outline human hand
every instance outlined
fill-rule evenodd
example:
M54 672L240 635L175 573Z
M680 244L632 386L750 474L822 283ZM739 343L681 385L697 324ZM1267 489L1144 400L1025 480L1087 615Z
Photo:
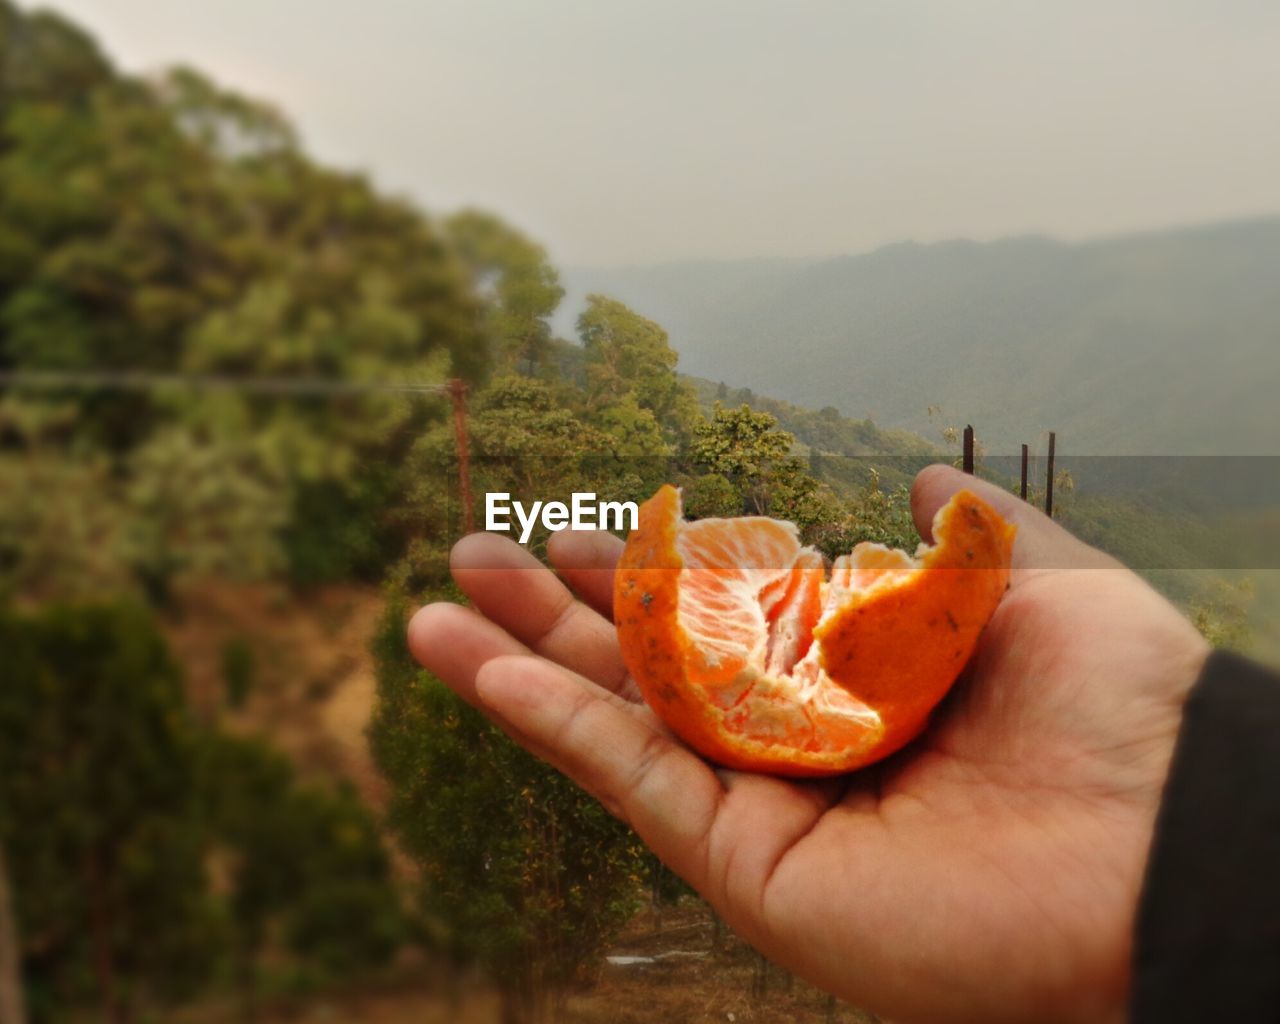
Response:
M925 734L893 758L845 778L803 783L712 768L676 741L643 703L623 666L610 614L613 568L622 546L607 534L556 534L549 555L581 603L526 550L492 535L469 536L454 547L453 575L479 611L442 603L421 609L410 626L410 646L421 663L500 724L514 739L561 769L620 816L746 940L797 975L864 1008L903 1021L1096 1021L1123 1018L1129 983L1132 932L1154 821L1186 698L1208 651L1192 626L1140 579L1007 493L945 467L931 467L916 478L912 512L924 537L936 511L961 487L971 487L1019 527L1011 586L980 640L973 660Z

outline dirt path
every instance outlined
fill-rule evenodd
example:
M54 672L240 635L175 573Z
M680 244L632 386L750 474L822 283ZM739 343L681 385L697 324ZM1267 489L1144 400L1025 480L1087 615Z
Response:
M347 585L316 588L301 596L273 586L211 583L184 589L175 611L165 619L164 630L186 673L189 690L199 714L208 719L218 717L232 731L266 736L292 758L304 775L349 778L365 798L375 805L382 804L386 789L371 760L364 734L375 700L374 664L368 647L384 604L377 588ZM241 709L227 709L221 668L224 649L233 642L246 643L253 652L254 678L249 698Z

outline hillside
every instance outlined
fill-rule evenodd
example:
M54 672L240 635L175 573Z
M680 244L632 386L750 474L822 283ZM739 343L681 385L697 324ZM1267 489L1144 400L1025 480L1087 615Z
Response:
M668 327L685 372L816 408L830 406L856 419L933 434L926 409L939 403L950 423L974 422L990 450L1011 450L1056 428L1066 450L1077 453L1273 453L1280 435L1275 389L1280 363L1280 217L1069 244L1035 236L985 243L898 244L863 255L823 260L672 264L648 268L570 270L561 328L567 329L584 294L602 290Z
M1280 458L1106 457L1063 455L1057 464L1060 485L1056 500L1056 518L1076 535L1111 554L1142 575L1201 622L1212 621L1219 630L1241 629L1231 639L1252 642L1252 653L1273 663L1280 662L1280 562L1276 562L1280 546ZM773 415L797 440L796 452L808 457L810 471L844 495L852 495L865 486L872 472L884 488L907 486L923 464L955 457L955 445L939 447L920 435L842 416L832 407L815 410L764 395L690 377L704 409L718 401L731 406L744 403ZM1017 490L1018 458L987 455L979 460L978 474L1011 490ZM1036 457L1031 463L1031 503L1042 505L1044 460Z
M802 452L854 457L869 456L892 456L911 457L940 455L941 450L924 437L911 431L883 429L868 419L858 419L841 415L832 405L817 410L743 389L736 389L701 378L690 377L702 407L709 410L717 401L728 406L747 404L759 411L768 412L777 419L780 427L794 435Z

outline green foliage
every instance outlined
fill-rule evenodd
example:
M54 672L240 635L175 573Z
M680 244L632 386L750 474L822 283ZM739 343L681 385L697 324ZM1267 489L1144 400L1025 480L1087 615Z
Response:
M468 422L476 519L483 523L483 494L504 492L527 506L537 500L569 500L573 492L595 492L603 501L634 500L646 498L666 479L667 461L649 448L656 440L659 454L666 445L651 434L629 434L601 428L602 418L583 408L583 395L570 385L509 374L498 377L474 397ZM392 576L412 592L442 584L447 578L446 556L449 538L460 536L462 521L461 496L457 493L453 427L442 425L421 435L406 458L404 475L413 483L394 517L414 538ZM530 546L540 552L548 533L539 526ZM628 395L616 409L635 408Z
M835 407L829 405L817 410L755 393L749 388L731 389L722 382L718 384L694 377L689 379L703 407L709 412L717 402L727 407L745 404L755 410L774 416L780 428L793 435L797 441L813 451L824 455L854 457L859 456L930 457L938 454L938 448L916 433L879 427L869 419L856 419L843 416Z
M640 405L634 393L626 392L615 403L600 410L596 418L600 429L608 438L609 447L620 456L648 457L664 454L667 450L667 442L660 423L652 411Z
M17 593L34 600L81 599L126 590L134 583L128 565L119 555L126 543L126 520L121 499L115 491L108 461L100 456L47 459L33 455L17 456L0 453L0 564L0 596Z
M298 783L288 760L262 742L216 735L208 738L204 779L209 819L217 854L228 866L231 893L229 898L240 984L250 995L256 985L252 964L273 930L281 933L285 944L302 962L327 975L338 975L384 962L403 940L403 920L386 855L373 816L348 786L334 790Z
M299 784L288 761L259 741L235 739L198 728L191 717L179 672L149 616L135 604L51 608L37 615L0 611L0 737L0 842L8 856L24 945L24 970L35 1018L44 1020L78 1004L96 1003L110 1019L125 1020L139 1006L186 996L211 979L229 947L235 950L240 983L251 992L254 959L271 934L278 934L296 963L328 977L383 962L403 940L403 915L374 818L352 791ZM246 686L253 664L245 646L224 649L224 670L232 691Z
M1249 545L1265 545L1272 534L1266 527L1210 509L1188 507L1186 502L1161 494L1099 494L1086 483L1055 498L1055 519L1081 539L1111 554L1144 577L1181 608L1212 645L1250 651L1262 644L1256 655L1266 658L1267 624L1276 622L1275 607L1259 607L1257 590L1265 588L1268 573L1216 567L1263 565L1263 546L1251 550Z
M109 1013L123 1013L141 1001L187 993L206 976L219 930L203 867L205 836L199 813L200 738L187 712L179 673L149 618L135 606L53 608L40 615L0 613L0 737L0 838L8 854L25 947L24 957L33 1013L41 1020L59 1006L93 1000Z
M773 463L789 456L794 442L793 436L777 429L777 419L770 414L755 411L745 404L735 409L715 407L711 420L700 423L695 429L689 455L693 461L724 477L743 489L750 489L757 481L767 479Z
M1218 579L1190 603L1188 613L1194 625L1214 647L1229 648L1241 651L1248 650L1253 639L1249 610L1255 596L1255 589L1251 580Z
M287 493L280 480L272 487L271 468L249 439L201 440L185 427L159 430L131 453L126 463L130 471L124 494L124 511L128 523L127 554L130 564L154 596L163 594L167 581L182 573L217 574L232 578L263 578L283 566L278 534L288 520Z
M807 540L832 558L850 551L857 543L870 542L914 553L920 542L911 510L909 489L901 484L887 490L881 485L878 474L873 469L864 485L834 507L828 504L808 513L812 525L807 532Z
M743 495L726 476L716 473L703 473L682 479L682 502L685 515L688 519L726 518L742 514Z
M244 637L236 637L224 643L220 656L220 672L226 691L226 700L229 707L236 709L243 707L254 687L257 671L256 659L252 646Z
M10 399L0 401L0 434L8 421L22 440L0 455L0 486L10 498L0 506L0 589L36 598L78 599L106 593L137 592L160 600L166 596L169 580L181 573L220 574L234 578L258 578L279 570L285 564L280 535L288 521L287 488L265 452L248 437L202 442L187 428L161 429L126 456L117 458L91 447L76 446L70 453L61 447L56 437L75 416L47 415L58 407Z
M768 513L798 523L804 539L832 558L849 551L855 544L866 541L913 551L920 541L911 515L908 482L916 469L930 461L936 450L919 436L883 431L867 421L847 420L833 406L815 411L705 381L695 381L702 400L709 401L712 394L742 403L736 408L726 408L718 398L710 407L711 416L696 427L688 455L694 472L682 478L686 512L695 518L755 513L767 507ZM807 465L798 454L805 446L809 449Z
M51 11L36 11L25 16L10 0L0 0L0 117L5 114L10 104L23 101L75 102L111 76L110 66L89 36L61 17Z
M1144 495L1114 495L1085 492L1067 493L1060 500L1055 491L1055 519L1082 540L1107 552L1137 571L1154 576L1173 586L1173 596L1187 598L1198 588L1192 580L1171 578L1168 572L1192 567L1231 564L1227 558L1232 540L1227 530L1209 516L1195 513L1184 506Z
M768 413L756 412L745 404L733 410L716 405L710 420L703 419L694 428L688 451L688 459L696 469L725 479L741 497L740 513L790 518L803 513L818 484L805 472L802 462L791 455L794 437L777 429L777 420Z
M733 410L716 404L711 418L696 425L688 456L695 473L685 479L685 507L693 517L746 514L768 515L797 523L803 539L832 557L848 552L855 544L866 541L913 550L919 541L910 512L909 490L901 484L886 491L882 488L879 473L872 467L859 467L862 483L855 485L844 482L838 491L818 479L803 460L791 454L795 443L792 435L778 429L777 421L770 413L757 411L745 404Z
M402 539L390 511L411 482L406 480L396 466L375 458L347 483L337 479L298 483L293 486L293 502L287 517L292 526L284 532L282 542L289 578L302 585L355 578L375 582L385 573L387 560L401 547Z
M289 123L271 107L220 88L193 71L180 69L147 83L114 73L85 36L50 14L25 14L7 3L0 10L0 291L0 368L139 371L401 382L483 376L490 358L479 323L484 306L453 243L412 207L380 196L361 178L320 168L301 154ZM406 482L385 468L398 466L412 440L437 412L400 394L374 393L323 399L250 399L241 394L182 391L82 395L73 418L41 438L39 460L66 459L70 466L57 486L92 528L68 530L58 562L71 566L97 562L100 576L131 579L161 596L174 575L189 572L273 573L286 564L307 582L362 572L378 575L400 541L377 511ZM16 517L0 514L0 550L23 544ZM74 597L74 573L64 571L44 583L43 591ZM109 482L95 508L81 496L99 476ZM26 569L0 564L17 587L26 585ZM31 471L10 466L3 473L16 481ZM338 510L316 515L318 497ZM109 527L114 542L103 545L99 534Z
M470 273L472 288L485 299L486 329L498 369L534 375L550 370L551 331L550 320L565 293L544 249L488 213L468 209L449 218L443 228Z
M636 908L644 857L638 840L588 796L554 770L518 747L441 683L414 667L403 643L405 602L392 600L377 640L379 703L369 736L373 752L392 789L390 821L403 847L422 870L421 904L441 946L460 962L476 962L500 986L511 1012L521 1018L536 1016L542 1003L584 971Z
M670 346L667 333L657 324L637 314L618 301L599 295L590 295L587 300L587 309L578 317L577 328L585 351L587 395L590 409L599 413L626 404L632 411L624 415L632 422L643 412L650 413L652 426L645 429L650 433L654 426L668 442L677 442L685 437L696 416L696 400L691 388L674 372L679 356Z

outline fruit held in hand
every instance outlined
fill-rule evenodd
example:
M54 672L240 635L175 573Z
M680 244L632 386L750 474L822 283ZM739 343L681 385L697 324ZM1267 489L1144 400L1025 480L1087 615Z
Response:
M762 517L684 521L679 492L668 484L640 507L638 527L629 536L615 576L614 611L624 660L648 703L677 735L706 758L728 767L795 777L840 774L888 756L919 733L968 660L980 634L1007 589L1015 528L972 492L960 491L939 512L933 524L934 546L922 545L916 557L878 545L862 544L834 561L828 581L821 554L800 544L794 525Z

